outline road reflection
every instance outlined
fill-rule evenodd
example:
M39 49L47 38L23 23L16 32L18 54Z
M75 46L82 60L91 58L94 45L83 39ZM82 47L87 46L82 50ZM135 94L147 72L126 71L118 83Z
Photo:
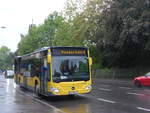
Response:
M13 83L14 89L16 89L16 85L17 86L15 82L14 81L13 79Z
M9 93L10 85L9 87L10 83L10 80L8 78L6 81L6 93Z
M73 108L70 108L66 107L60 108L61 110L67 113L91 113L90 110L90 106L87 104L81 104L73 106Z
M78 95L73 98L69 98L68 96L61 96L47 97L49 98L45 97L42 97L41 100L43 100L55 107L60 109L62 111L66 113L91 113L91 106L90 102L91 103L88 98Z
M138 95L138 99L139 99L141 103L146 103L150 105L150 92L149 88L144 89L146 88L143 89L138 91L139 92L137 93L142 95Z

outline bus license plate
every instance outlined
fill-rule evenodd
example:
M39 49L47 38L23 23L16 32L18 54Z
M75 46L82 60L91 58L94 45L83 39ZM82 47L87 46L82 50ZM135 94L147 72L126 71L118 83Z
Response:
M74 94L78 94L78 92L69 92L69 94L72 94L70 95Z

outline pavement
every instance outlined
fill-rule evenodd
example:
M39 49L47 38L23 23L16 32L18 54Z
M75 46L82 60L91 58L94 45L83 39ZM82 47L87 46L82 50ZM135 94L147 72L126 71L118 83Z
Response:
M40 97L38 98L34 96L34 93L28 91L20 88L14 83L13 79L5 79L4 77L0 76L0 113L149 113L150 111L150 87L147 87L137 88L133 85L131 80L120 80L98 79L93 79L93 89L91 93L87 94L77 95L74 99L66 97L68 96L54 97Z

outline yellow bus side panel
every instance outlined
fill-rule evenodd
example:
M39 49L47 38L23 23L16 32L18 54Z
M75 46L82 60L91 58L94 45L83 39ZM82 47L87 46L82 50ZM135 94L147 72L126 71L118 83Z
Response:
M27 77L27 85L31 87L33 87L33 78L31 77Z
M35 84L37 80L37 82L40 87L40 82L39 78L35 76L36 77L28 77L27 80L27 85L33 88L35 88Z

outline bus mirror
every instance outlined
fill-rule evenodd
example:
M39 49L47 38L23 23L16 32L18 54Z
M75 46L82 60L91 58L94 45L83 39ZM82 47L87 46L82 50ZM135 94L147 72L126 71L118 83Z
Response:
M89 57L89 65L92 65L92 59L93 58Z
M51 63L51 55L48 55L47 60L48 63Z

